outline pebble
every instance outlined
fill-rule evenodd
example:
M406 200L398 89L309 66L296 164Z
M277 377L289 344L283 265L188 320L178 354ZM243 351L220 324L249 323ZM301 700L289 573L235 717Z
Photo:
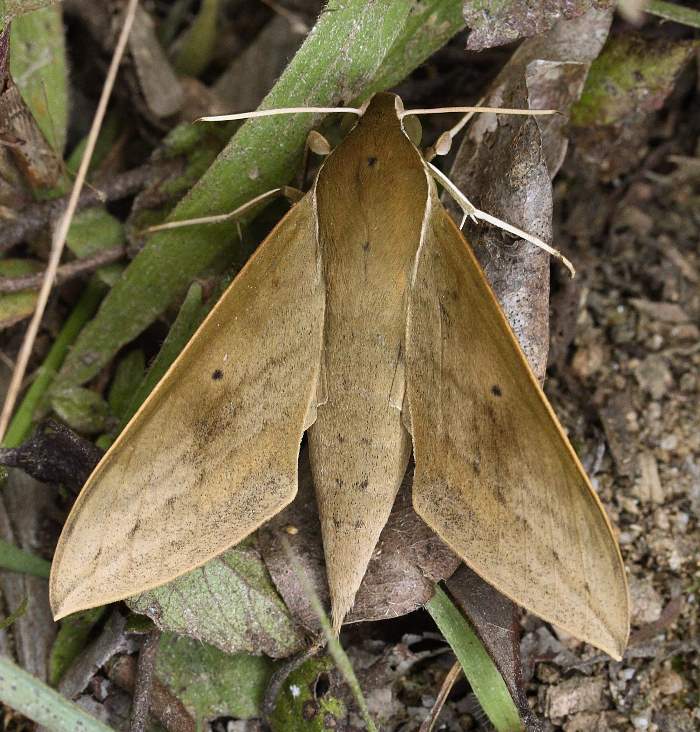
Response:
M648 730L650 725L651 719L651 710L647 710L642 713L635 715L630 718L630 722L635 730Z
M684 680L679 674L672 670L669 669L662 672L657 679L655 686L658 692L664 695L672 695L680 693L684 690Z
M664 502L665 498L665 493L661 484L658 469L657 461L653 453L646 451L642 451L637 456L638 474L639 476L635 484L635 493L642 502L650 502L656 504L660 504Z
M677 435L673 434L666 435L661 441L660 447L665 450L675 450L678 445L678 439Z
M605 699L604 694L607 683L604 678L596 677L577 677L562 682L554 686L547 687L545 695L545 708L547 716L551 718L560 718L578 712L602 710L605 706Z
M632 575L629 579L629 585L631 604L632 605L631 620L633 625L640 626L648 624L658 620L663 608L663 602L661 597L650 582Z
M673 385L673 377L664 359L658 355L650 355L641 361L635 370L635 376L640 387L651 395L655 399L661 399L669 390Z

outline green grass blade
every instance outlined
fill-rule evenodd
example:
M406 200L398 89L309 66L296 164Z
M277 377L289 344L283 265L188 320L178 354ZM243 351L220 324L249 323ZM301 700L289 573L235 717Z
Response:
M407 28L412 28L416 3L411 0L387 0L378 4L359 0L330 3L305 42L262 105L268 108L301 104L330 105L362 96L377 79L385 78L384 60L391 57L391 79L403 77L413 69L417 59L423 59L446 41L443 26L415 34L421 49L409 48ZM164 231L152 237L105 300L95 320L83 332L65 364L61 378L71 384L84 383L99 372L121 347L135 338L189 285L193 278L223 258L235 259L236 226L222 225ZM173 212L172 219L184 219L231 211L256 195L288 182L296 169L308 131L315 122L311 114L262 118L245 123L205 174ZM434 1L434 7L460 8L459 0ZM403 51L392 51L398 42Z
M43 578L48 578L50 570L50 562L34 555L28 553L5 541L0 538L0 568L20 573L27 574Z
M94 277L87 286L60 332L43 363L38 370L34 380L15 414L2 443L2 447L17 447L29 436L35 412L52 382L70 347L87 321L93 316L107 288Z
M435 595L425 606L462 665L465 675L481 706L497 732L512 732L522 729L522 724L515 704L502 677L476 634L466 619L441 588L437 587Z
M0 656L0 702L22 714L53 732L75 732L79 729L83 732L114 732L111 728L95 718L36 678L25 671L5 657Z
M3 631L11 627L16 621L18 619L24 615L28 606L28 598L25 596L19 606L6 617L0 620L0 631Z
M643 10L647 13L668 20L691 27L700 29L700 10L695 9L662 0L651 0Z

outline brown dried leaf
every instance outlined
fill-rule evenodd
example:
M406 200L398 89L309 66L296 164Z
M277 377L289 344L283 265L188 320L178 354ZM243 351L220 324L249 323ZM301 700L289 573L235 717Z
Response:
M550 177L556 173L565 153L567 144L561 119L484 115L475 118L457 155L451 174L452 179L477 207L501 218L547 241L551 240L552 195ZM610 24L610 13L591 10L575 21L559 21L548 33L522 44L492 84L485 103L492 106L525 107L553 106L566 112L580 94L588 65L601 49ZM469 225L465 231L537 376L543 380L547 359L549 295L549 255L524 241L513 242L512 238L493 228Z
M11 641L7 630L0 631L0 647L13 654L23 668L43 680L47 680L49 654L56 632L48 601L48 586L45 579L11 572L1 572L0 577L0 593L7 608L18 608L22 602L27 600L27 610L11 627ZM41 531L44 517L50 512L51 496L46 487L20 471L12 469L8 473L8 478L0 497L0 538L29 552L40 555L43 549Z
M226 71L220 76L212 87L212 91L226 106L226 113L244 112L256 109L283 70L288 60L292 57L303 41L304 35L295 30L283 15L276 15L260 32L245 50L235 58Z
M156 35L152 18L143 8L139 7L129 39L129 48L133 59L140 88L150 112L159 119L173 115L182 107L185 97L177 77Z
M612 2L589 0L545 0L533 3L527 0L500 0L496 2L480 0L466 0L463 7L463 14L467 25L471 30L467 43L468 50L480 50L513 42L521 38L527 38L544 33L560 20L576 18L593 7L612 7Z
M434 583L452 574L460 561L413 511L410 495L412 469L409 468L387 524L383 530L352 609L346 620L352 622L392 618L413 611L429 600L433 593ZM320 525L306 449L301 452L299 467L299 491L293 503L259 530L259 542L266 565L278 590L295 618L306 628L316 630L321 626L282 546L282 537L286 538L291 549L325 606L329 603Z

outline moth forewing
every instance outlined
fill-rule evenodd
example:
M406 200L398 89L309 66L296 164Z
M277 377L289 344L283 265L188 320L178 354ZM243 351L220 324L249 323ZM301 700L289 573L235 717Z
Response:
M407 390L416 466L413 487L414 508L436 533L477 573L520 605L619 659L629 633L629 608L625 573L618 547L603 508L538 383L470 248L439 200L433 183L413 280L407 326Z
M297 462L301 438L313 407L319 374L325 297L316 230L315 192L311 191L298 203L263 242L89 478L67 520L54 557L50 581L51 604L55 617L115 601L161 585L213 558L251 533L293 499L297 486Z

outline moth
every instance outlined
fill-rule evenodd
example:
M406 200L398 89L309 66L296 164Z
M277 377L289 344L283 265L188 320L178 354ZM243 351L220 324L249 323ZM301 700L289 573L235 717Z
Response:
M201 565L246 537L292 501L297 490L297 463L302 437L306 431L320 518L335 629L339 629L360 584L413 452L415 463L412 496L415 511L474 571L518 604L619 659L625 647L629 628L628 592L621 556L606 514L528 363L467 242L440 202L431 170L403 129L400 100L394 94L376 94L353 129L324 162L312 186L265 239L87 481L66 522L54 558L50 582L51 603L56 618L149 590Z

